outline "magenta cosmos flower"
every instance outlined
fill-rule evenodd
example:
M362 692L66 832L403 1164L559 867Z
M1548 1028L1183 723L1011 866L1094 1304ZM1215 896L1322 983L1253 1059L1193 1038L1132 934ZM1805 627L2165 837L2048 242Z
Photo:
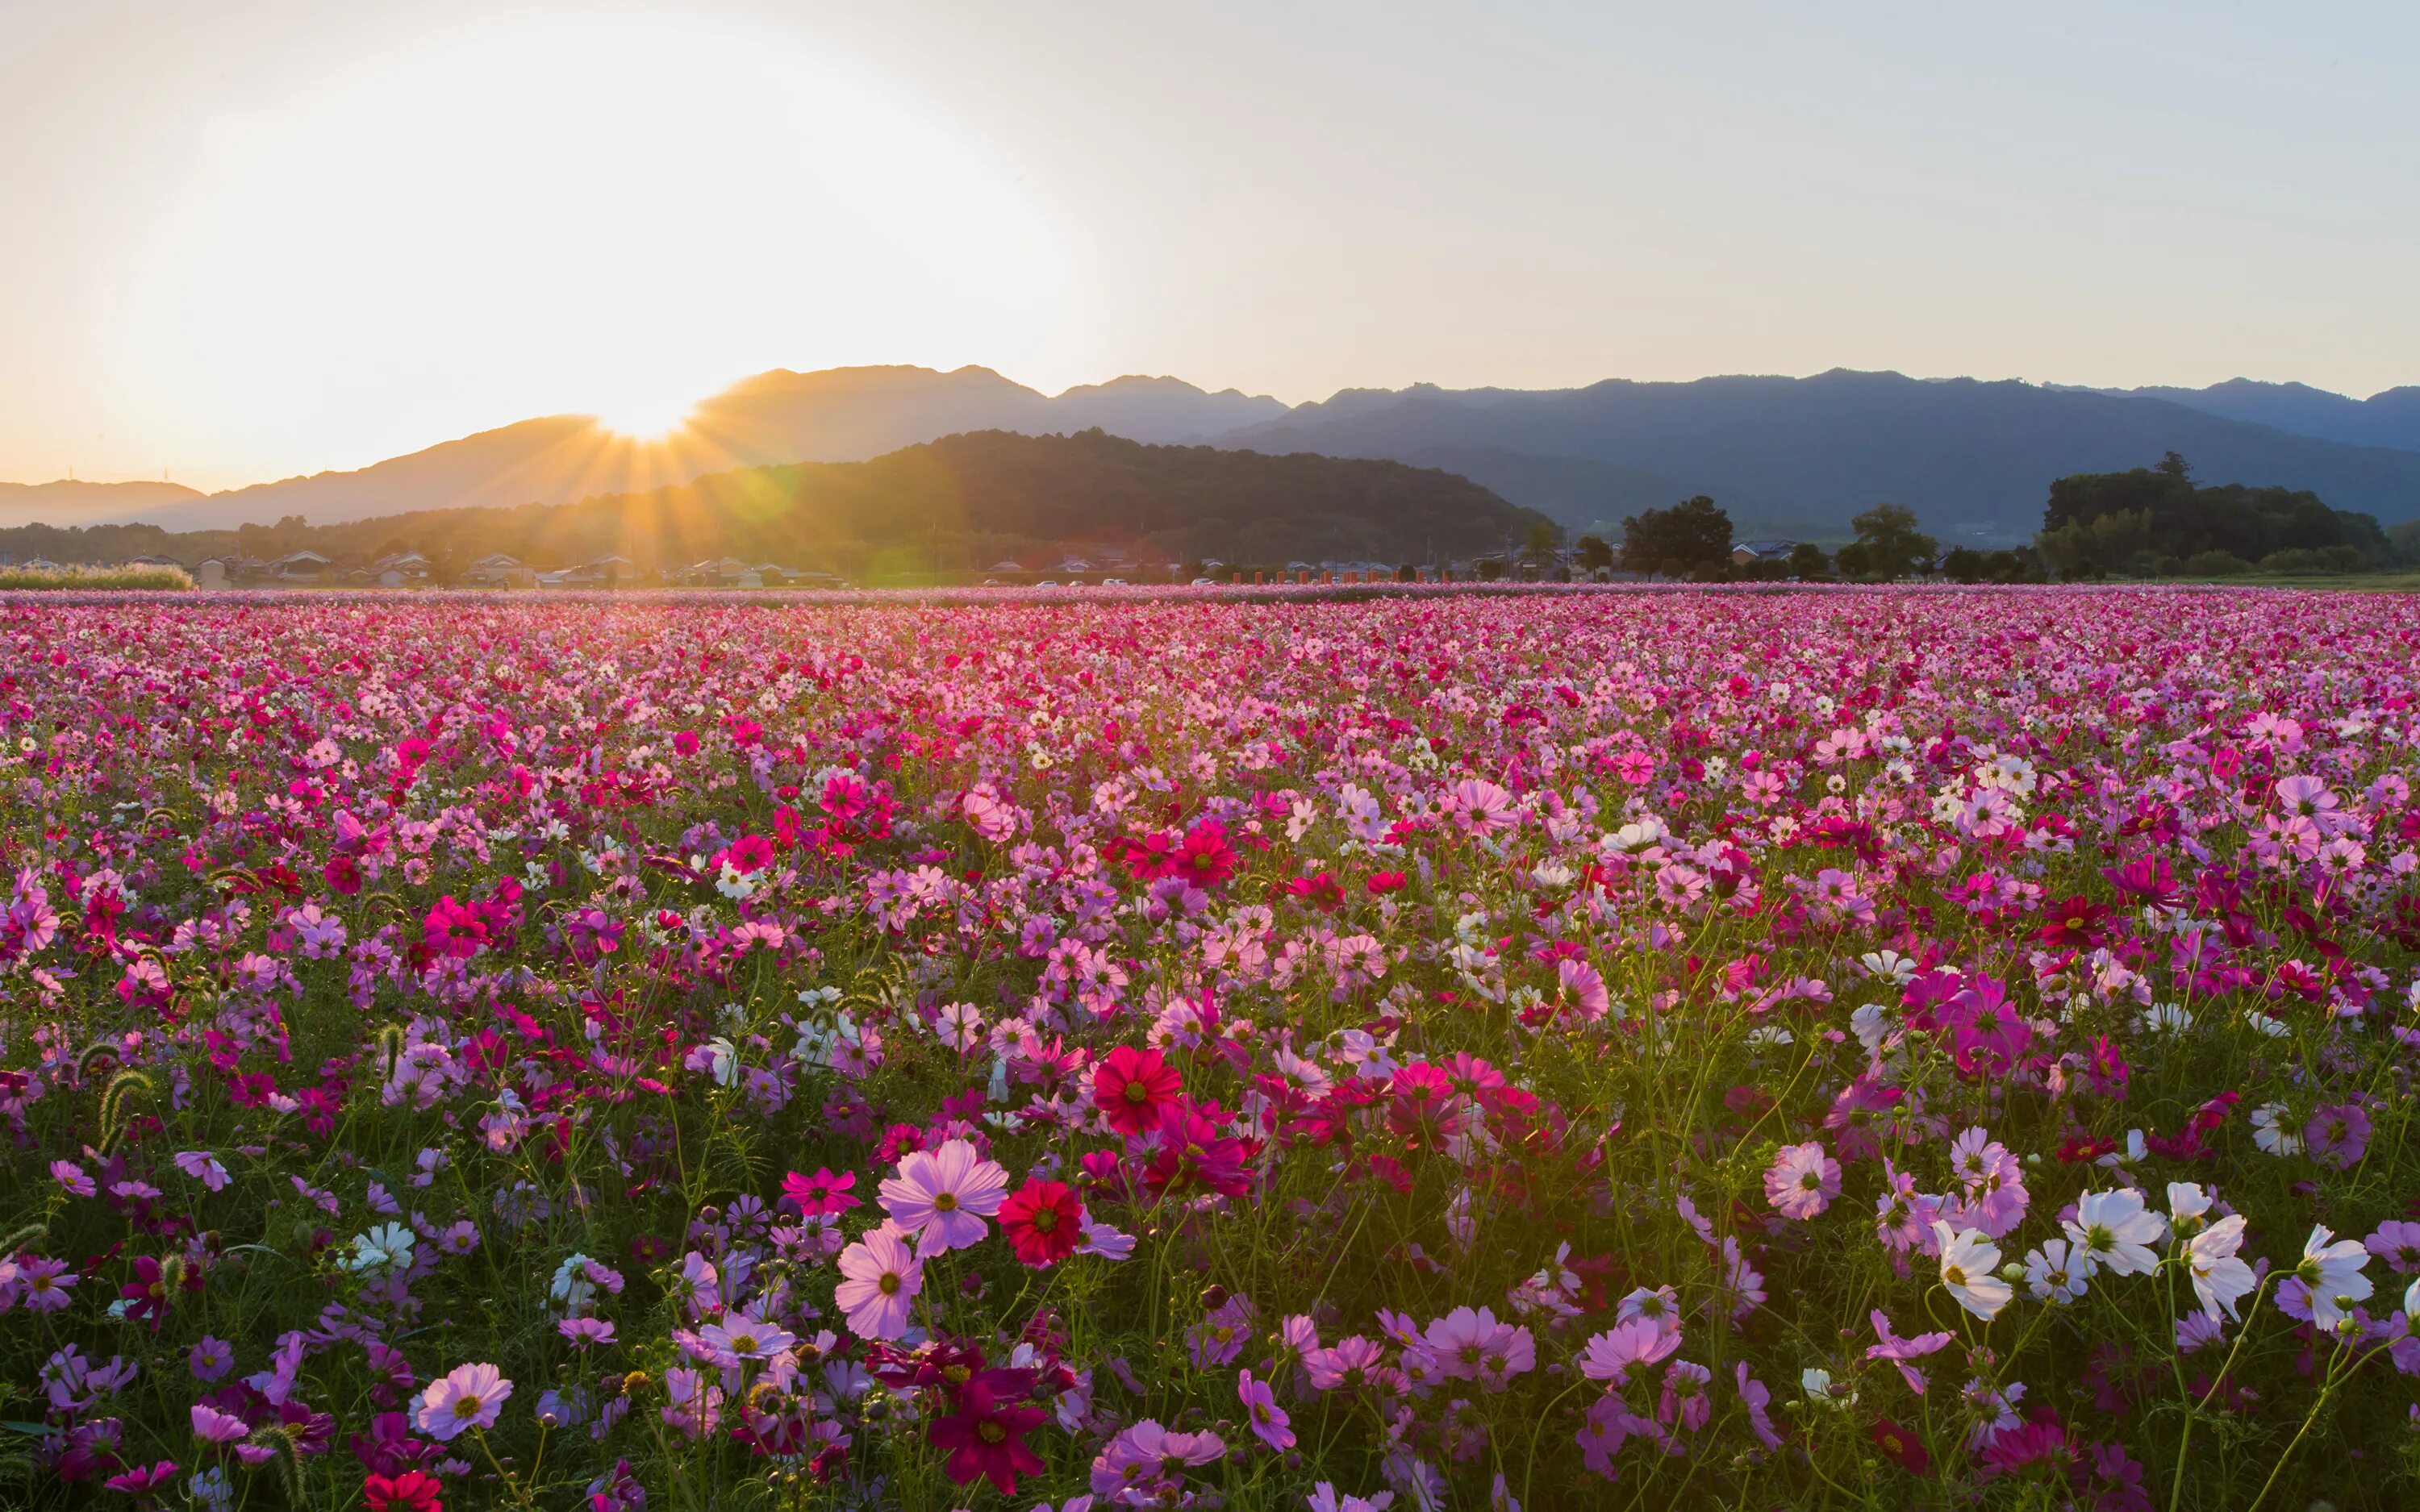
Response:
M979 1243L988 1231L983 1219L997 1212L1007 1194L1007 1173L999 1164L982 1158L968 1140L952 1138L934 1151L912 1151L900 1162L899 1174L879 1183L879 1199L901 1233L917 1235L919 1255L936 1255Z
M503 1404L513 1393L513 1385L493 1364L462 1365L428 1385L414 1418L417 1427L440 1441L449 1441L466 1429L485 1429L495 1425Z
M892 1340L905 1335L913 1300L921 1289L921 1262L905 1242L903 1233L888 1222L842 1252L837 1263L845 1280L836 1288L835 1302L845 1311L849 1330L865 1339Z

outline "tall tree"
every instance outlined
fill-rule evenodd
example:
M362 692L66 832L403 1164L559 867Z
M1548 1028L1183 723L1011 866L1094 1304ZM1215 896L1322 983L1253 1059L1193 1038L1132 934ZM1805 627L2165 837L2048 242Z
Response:
M1625 518L1621 563L1631 571L1653 572L1674 568L1684 573L1726 564L1732 549L1732 525L1726 512L1710 497L1699 495L1667 509L1650 510Z
M1938 542L1919 531L1913 511L1901 504L1884 502L1854 517L1852 522L1865 564L1864 575L1887 580L1930 570L1939 550Z

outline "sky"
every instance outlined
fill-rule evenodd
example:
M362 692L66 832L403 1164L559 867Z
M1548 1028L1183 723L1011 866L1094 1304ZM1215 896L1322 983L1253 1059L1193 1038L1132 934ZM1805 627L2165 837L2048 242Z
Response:
M1359 386L1528 387L1851 367L2106 385L2290 378L2358 395L2420 379L2420 8L2403 4L1803 5L964 3L683 0L681 4L314 0L0 0L0 480L169 478L209 490L368 462L533 415L588 411L642 434L745 374L861 363L983 364L1046 391L1141 372L1300 401Z

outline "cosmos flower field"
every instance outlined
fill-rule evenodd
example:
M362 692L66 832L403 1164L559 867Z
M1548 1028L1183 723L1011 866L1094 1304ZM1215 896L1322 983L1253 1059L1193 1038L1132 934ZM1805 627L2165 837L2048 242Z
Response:
M2420 1496L2420 1151L2411 1145L2420 995L2420 608L2397 595L1886 590L1233 599L1134 594L1044 605L455 598L0 601L0 1502L48 1507L721 1508L2283 1507L2412 1505Z

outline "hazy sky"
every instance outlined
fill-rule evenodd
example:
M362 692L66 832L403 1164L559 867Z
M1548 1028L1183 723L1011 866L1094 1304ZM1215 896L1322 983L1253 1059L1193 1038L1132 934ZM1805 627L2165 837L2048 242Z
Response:
M215 487L369 461L532 414L596 410L641 428L747 372L865 363L982 363L1046 390L1141 371L1302 400L1352 385L1544 386L1848 366L2110 384L2293 378L2358 394L2420 378L2420 11L2409 3L1967 6L1001 3L380 4L368 0L0 0L0 479L159 477Z

